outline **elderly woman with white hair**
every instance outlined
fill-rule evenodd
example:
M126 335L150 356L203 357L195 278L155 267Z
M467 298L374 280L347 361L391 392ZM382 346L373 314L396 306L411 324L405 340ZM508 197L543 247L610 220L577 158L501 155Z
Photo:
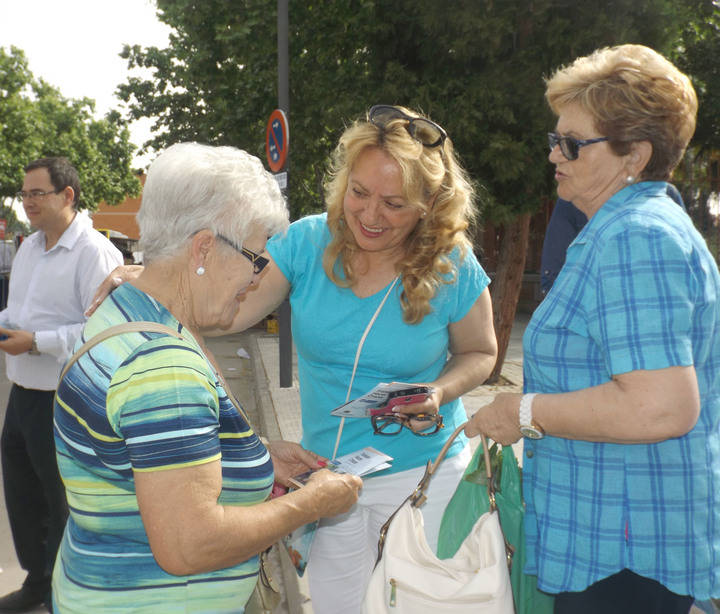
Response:
M261 443L241 409L233 403L218 368L199 331L208 328L227 328L235 319L245 292L256 283L266 262L261 256L268 236L286 228L289 218L278 187L256 158L238 149L185 143L170 147L150 166L138 218L146 266L139 278L118 288L87 321L81 343L111 326L134 321L163 323L181 336L136 331L112 336L79 357L59 384L55 406L56 442L60 472L67 491L70 513L53 576L53 605L55 612L167 612L241 612L258 577L258 554L299 525L347 511L356 500L361 481L358 477L317 470L304 489L268 501L274 480L287 484L286 477L322 466L320 457L289 442Z

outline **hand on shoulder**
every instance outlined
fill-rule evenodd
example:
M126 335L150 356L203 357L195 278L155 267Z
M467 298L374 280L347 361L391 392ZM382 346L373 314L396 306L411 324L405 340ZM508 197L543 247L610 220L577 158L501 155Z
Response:
M98 288L89 307L84 314L88 317L92 315L107 296L117 287L123 283L137 278L145 268L140 265L122 265L115 268L105 279Z

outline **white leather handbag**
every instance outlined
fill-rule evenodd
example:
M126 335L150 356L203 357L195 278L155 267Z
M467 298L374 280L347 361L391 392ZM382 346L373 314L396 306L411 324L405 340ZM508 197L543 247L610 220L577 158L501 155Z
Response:
M481 516L454 556L449 559L441 560L432 552L425 537L422 513L418 508L426 500L425 491L432 475L443 458L450 444L463 428L462 424L447 442L434 463L429 462L424 476L415 490L389 519L381 530L378 559L367 589L363 606L363 614L438 614L444 612L482 614L514 614L514 609L506 546L495 502L491 476L488 475L488 492L491 504L490 511ZM486 439L482 436L487 474L491 469Z

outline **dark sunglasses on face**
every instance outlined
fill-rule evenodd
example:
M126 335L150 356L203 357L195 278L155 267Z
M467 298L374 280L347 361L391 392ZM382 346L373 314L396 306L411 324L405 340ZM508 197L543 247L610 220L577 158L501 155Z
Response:
M411 117L396 107L389 105L376 105L370 108L368 115L368 120L373 124L384 129L392 120L403 120L407 122L406 129L412 138L419 142L423 145L430 148L442 146L447 137L447 133L442 127L428 119L417 117Z
M220 234L215 235L224 242L231 246L249 260L253 265L253 270L255 274L260 274L269 263L268 259L244 247L238 247L234 242Z
M370 416L374 432L373 434L391 436L399 434L403 428L407 428L414 434L421 437L432 435L444 427L442 414L420 414L405 415L397 413L382 414Z
M567 160L571 161L576 160L579 156L579 152L580 148L592 144L609 140L608 137L602 137L590 139L575 139L574 137L562 136L557 133L552 132L547 134L549 146L551 151L559 145L562 153Z

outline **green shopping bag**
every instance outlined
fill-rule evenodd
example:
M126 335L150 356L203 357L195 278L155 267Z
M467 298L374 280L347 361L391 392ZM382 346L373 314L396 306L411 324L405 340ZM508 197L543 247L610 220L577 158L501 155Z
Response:
M490 450L493 478L499 481L496 491L496 502L503 531L507 540L514 548L513 563L511 569L511 580L516 614L553 614L554 597L537 589L537 577L522 573L525 562L524 508L520 470L511 445L498 450L498 445L494 443ZM489 510L482 446L478 446L455 491L445 510L440 526L437 556L441 559L452 557L481 515Z

